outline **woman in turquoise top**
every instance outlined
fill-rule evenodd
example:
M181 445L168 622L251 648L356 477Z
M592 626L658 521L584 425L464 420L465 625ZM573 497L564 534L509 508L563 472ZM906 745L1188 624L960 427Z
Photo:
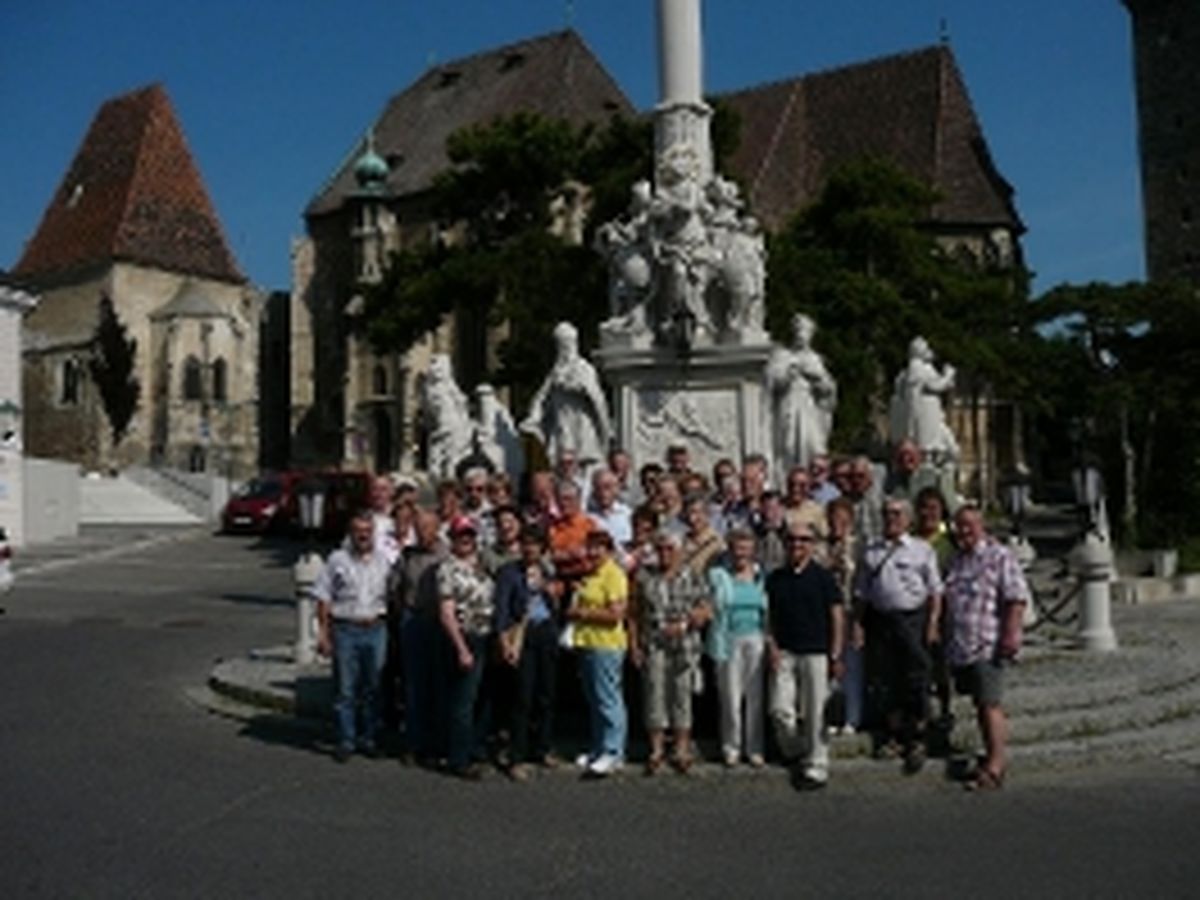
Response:
M709 572L714 598L714 616L708 631L707 652L717 665L723 761L727 767L737 766L743 750L754 768L764 765L764 631L767 603L764 587L764 575L755 559L756 541L753 531L743 528L733 528L726 536L729 551L728 564L715 566Z

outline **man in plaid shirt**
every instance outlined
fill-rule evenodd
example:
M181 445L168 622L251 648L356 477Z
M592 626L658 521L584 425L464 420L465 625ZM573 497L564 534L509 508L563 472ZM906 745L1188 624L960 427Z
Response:
M960 550L950 566L944 584L944 597L949 619L947 654L958 692L972 696L987 755L973 779L967 782L968 789L983 790L1002 787L1005 768L1006 718L1001 706L1004 663L1016 657L1021 645L1023 607L1030 599L1029 587L1013 554L986 533L981 512L974 507L962 507L954 518Z

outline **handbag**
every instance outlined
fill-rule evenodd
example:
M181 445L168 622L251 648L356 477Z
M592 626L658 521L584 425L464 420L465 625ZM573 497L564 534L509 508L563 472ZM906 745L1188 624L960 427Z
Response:
M826 729L841 729L846 723L846 692L840 683L835 682L826 701L824 711L824 724Z

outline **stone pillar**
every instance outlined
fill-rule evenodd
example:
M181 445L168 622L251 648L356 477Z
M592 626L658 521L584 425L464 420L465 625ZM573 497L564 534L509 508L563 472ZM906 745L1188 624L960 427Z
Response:
M1072 560L1080 585L1078 610L1079 614L1078 643L1083 650L1095 652L1110 652L1117 649L1117 638L1111 622L1111 585L1114 571L1112 550L1107 540L1100 537L1094 532L1088 532L1074 550Z
M658 0L658 29L660 100L655 117L656 153L656 182L661 184L670 178L662 175L663 161L673 155L677 167L680 157L686 157L686 165L692 180L701 185L706 184L713 174L713 167L709 126L712 110L703 102L702 36L700 0Z
M661 105L698 104L703 101L702 55L702 40L700 0L657 0L660 101Z

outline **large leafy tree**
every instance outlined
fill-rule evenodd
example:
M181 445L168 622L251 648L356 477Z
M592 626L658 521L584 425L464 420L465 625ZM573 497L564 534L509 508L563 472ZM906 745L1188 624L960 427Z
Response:
M136 359L136 341L128 335L127 328L118 317L112 299L102 295L99 304L99 317L94 339L94 351L89 363L90 374L99 391L111 431L114 448L120 444L127 432L129 424L137 408L140 392L140 384L134 374Z
M818 199L770 239L768 313L772 333L782 342L790 339L788 322L796 312L807 312L819 325L817 340L839 380L839 403L835 442L844 448L868 448L874 443L891 376L905 364L908 340L922 333L941 356L958 366L969 390L982 391L985 387L1012 394L1024 386L1021 365L1027 280L1024 271L987 265L976 259L949 253L926 226L938 195L932 188L888 162L864 158L846 165L832 173Z
M1096 284L1057 286L1031 305L1031 313L1045 336L1037 348L1041 385L1039 394L1047 423L1072 421L1079 452L1087 452L1101 463L1109 486L1110 508L1125 543L1161 544L1176 542L1200 533L1200 354L1195 350L1200 337L1200 297L1194 287L1181 284L1132 283L1120 285Z

